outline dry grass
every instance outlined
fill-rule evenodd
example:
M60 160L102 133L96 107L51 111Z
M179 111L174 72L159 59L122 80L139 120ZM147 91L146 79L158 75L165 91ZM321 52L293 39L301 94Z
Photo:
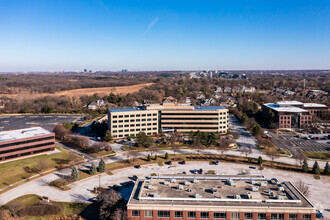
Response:
M25 93L13 94L0 94L0 98L2 96L10 98L23 97L23 96L27 98L38 98L51 95L59 96L63 96L63 95L72 97L79 96L87 95L90 96L94 94L94 93L98 93L100 95L109 95L111 92L115 94L121 94L134 93L145 87L146 87L151 85L155 83L143 83L145 84L140 84L127 86L109 87L90 88L76 89L57 92L53 94L51 93L47 93L29 94Z

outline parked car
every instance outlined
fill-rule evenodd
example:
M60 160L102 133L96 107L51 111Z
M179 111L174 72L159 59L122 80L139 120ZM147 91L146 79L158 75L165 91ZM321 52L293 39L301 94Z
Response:
M203 174L203 169L199 169L199 174Z
M215 163L215 165L219 165L219 161L217 161L219 160L215 161L214 165Z
M141 167L141 165L136 165L135 168L140 169Z

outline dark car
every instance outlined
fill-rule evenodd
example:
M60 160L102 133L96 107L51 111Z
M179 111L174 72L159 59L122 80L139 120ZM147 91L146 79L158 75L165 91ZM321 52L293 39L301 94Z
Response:
M140 169L141 167L141 165L136 165L135 168Z
M132 178L132 179L136 181L138 178L135 174Z
M219 163L219 161L215 161L215 163L213 164L218 165Z
M199 174L203 174L203 169L199 169Z

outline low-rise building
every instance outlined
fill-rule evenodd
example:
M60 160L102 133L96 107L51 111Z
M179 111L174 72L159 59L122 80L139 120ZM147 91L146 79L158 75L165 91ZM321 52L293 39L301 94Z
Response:
M23 129L7 131L0 132L0 159L1 161L17 158L31 155L44 152L51 151L55 150L55 134L43 128L39 127L33 127L31 128Z
M281 183L274 179L268 179L261 176L230 176L208 175L165 175L163 176L158 176L147 179L139 179L137 180L127 205L127 212L129 220L148 219L215 219L238 220L316 220L316 207L290 182L286 181Z

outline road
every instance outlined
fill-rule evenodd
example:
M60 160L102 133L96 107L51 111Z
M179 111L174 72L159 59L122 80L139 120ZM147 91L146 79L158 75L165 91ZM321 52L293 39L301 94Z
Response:
M256 140L252 134L238 121L238 119L233 116L229 116L229 129L233 131L238 134L238 139L235 140L240 149L243 147L251 147L254 154L255 153L261 153L256 145Z

